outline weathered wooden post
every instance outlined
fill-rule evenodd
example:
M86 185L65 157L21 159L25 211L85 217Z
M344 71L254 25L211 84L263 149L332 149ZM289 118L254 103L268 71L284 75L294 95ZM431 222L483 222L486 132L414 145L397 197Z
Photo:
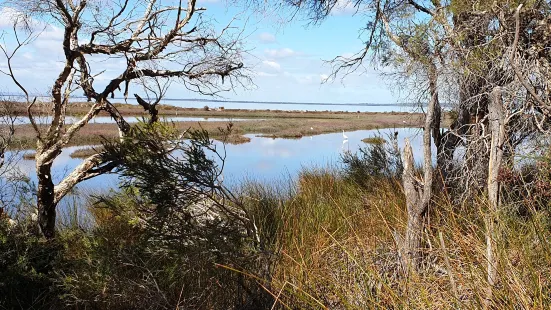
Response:
M499 194L500 186L498 178L503 155L503 147L505 136L505 122L502 97L502 89L498 86L493 89L490 96L489 109L489 130L491 138L487 186L489 211L486 217L486 252L488 266L487 267L487 274L488 288L485 307L488 308L491 302L493 289L497 281L497 277L496 238L497 237L495 224L499 211L500 202L499 201Z
M409 139L406 138L403 154L403 173L402 178L405 196L406 196L407 218L407 227L403 244L399 245L402 249L403 253L402 260L402 266L406 274L410 267L416 268L419 263L420 259L419 249L421 245L421 237L423 222L423 216L424 210L422 202L422 189L418 181L415 177L415 172L413 154Z

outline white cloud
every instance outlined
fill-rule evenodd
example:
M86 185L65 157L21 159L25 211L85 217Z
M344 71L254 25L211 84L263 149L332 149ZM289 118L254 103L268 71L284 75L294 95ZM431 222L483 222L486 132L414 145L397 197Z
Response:
M265 61L261 62L266 66L277 71L281 70L281 65L278 63L274 61L263 60Z
M277 74L269 73L262 71L257 71L259 72L255 72L254 74L259 77L273 77L277 76Z
M276 39L274 35L270 33L266 32L262 32L264 33L260 33L258 37L258 40L263 43L275 43L276 41Z
M263 52L269 57L274 58L285 58L299 55L299 53L289 48L282 48L280 49L267 49Z
M54 60L59 60L63 58L63 47L62 43L63 39L64 31L62 28L50 25L47 25L45 29L40 34L36 40L33 45L36 50L41 57L42 61L49 59Z
M63 41L64 31L62 28L51 25L47 25L45 29L40 34L39 38L45 40L56 40Z
M358 12L358 8L356 6L356 1L350 0L337 0L337 1L332 11L333 15L350 15L355 13Z
M20 12L12 8L8 7L2 7L0 10L0 28L12 27L14 22L21 14Z

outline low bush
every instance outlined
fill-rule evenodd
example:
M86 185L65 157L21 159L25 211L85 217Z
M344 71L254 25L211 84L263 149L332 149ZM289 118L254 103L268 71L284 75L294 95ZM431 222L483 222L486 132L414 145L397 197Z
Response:
M359 148L357 153L346 152L341 155L341 159L344 165L344 172L348 178L361 185L368 187L372 185L371 181L375 179L377 182L380 178L400 180L403 168L401 154L397 144L397 133L393 136L389 136L386 143L371 143L365 146ZM371 138L378 141L381 140L386 141L381 136Z

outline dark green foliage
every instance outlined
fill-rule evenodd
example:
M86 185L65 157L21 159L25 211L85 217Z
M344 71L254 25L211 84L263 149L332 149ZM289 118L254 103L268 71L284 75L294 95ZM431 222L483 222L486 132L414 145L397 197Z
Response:
M231 203L232 194L221 184L221 173L225 154L221 154L210 139L207 132L203 130L188 130L185 136L179 136L170 125L157 123L152 125L144 124L135 127L130 134L122 143L105 145L107 155L121 163L117 172L121 175L121 189L136 190L142 202L136 205L136 215L147 227L149 232L157 239L188 246L208 242L209 236L226 235L241 238L240 233L246 232L244 213ZM236 240L228 240L228 249L234 248Z
M75 265L68 272L64 272L63 285L66 289L65 303L76 308L113 309L197 309L232 309L246 306L251 301L244 289L250 286L239 274L216 265L215 263L223 265L234 261L230 255L221 256L210 251L207 246L185 247L153 238L148 228L134 215L139 205L143 203L132 193L126 192L103 198L110 204L101 203L95 207L93 211L99 224L92 234L80 240L81 247L76 249L68 259Z
M55 269L63 253L63 245L58 240L46 241L29 232L23 224L11 228L6 219L0 219L0 309L55 309L59 304L59 297L64 292L55 285Z
M225 266L254 272L259 264L252 224L247 212L240 202L222 183L221 177L225 154L217 149L204 130L189 130L181 136L168 124L157 123L137 125L122 143L105 145L106 155L120 162L121 188L126 192L128 201L121 203L113 197L102 198L102 206L117 215L127 217L142 230L140 237L147 247L138 251L152 256L152 260L174 272L185 272L177 277L165 273L162 278L176 280L169 286L184 290L185 308L195 308L194 304L209 304L218 305L210 308L225 309L238 305L242 307L252 304L256 308L270 299L252 279L218 266ZM223 132L232 130L230 125ZM149 266L148 271L155 267Z

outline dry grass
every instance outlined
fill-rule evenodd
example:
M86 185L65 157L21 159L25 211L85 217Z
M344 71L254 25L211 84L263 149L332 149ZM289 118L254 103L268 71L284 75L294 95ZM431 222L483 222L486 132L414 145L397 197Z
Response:
M401 112L362 112L362 113L342 111L309 111L269 110L234 109L228 108L220 109L217 107L223 103L216 103L216 107L212 107L207 110L203 108L190 108L180 107L164 104L158 106L160 115L171 116L191 116L230 118L328 118L349 118L367 114L384 114L397 115L408 114ZM137 104L115 103L113 104L121 114L125 116L136 116L147 115L143 108ZM86 114L94 103L84 102L75 102L68 105L67 114L77 116ZM52 109L51 103L37 102L33 107L33 113L37 116L50 114ZM27 116L27 106L22 103L16 103L14 111L17 115L23 116ZM105 112L101 112L99 116L110 116Z
M398 113L362 113L318 114L314 117L295 117L296 113L290 113L286 118L274 117L261 120L253 119L234 123L233 138L230 140L242 143L246 142L246 138L238 136L245 134L253 133L262 136L276 138L294 138L341 131L364 130L380 128L414 127L421 126L422 115L418 114ZM106 139L118 139L118 131L115 124L97 124L91 123L82 128L71 141L69 145L93 145L100 144ZM223 136L218 128L226 126L227 122L174 122L178 129L183 130L201 127L208 131L212 138L220 140ZM20 148L35 148L36 138L32 125L19 125L16 129L16 145ZM47 131L47 125L41 125L40 130ZM338 115L333 118L329 118L330 115ZM270 112L275 114L280 112Z
M28 160L34 160L36 155L36 152L25 152L27 153L23 154L23 159Z
M361 188L331 171L315 171L302 174L296 194L279 202L281 214L276 252L282 254L275 267L274 276L270 286L278 307L290 309L480 309L487 289L484 226L482 219L486 209L483 200L473 202L460 212L444 199L435 201L428 216L424 237L424 262L419 273L410 272L407 276L400 268L395 235L405 232L406 220L404 196L397 181L379 179L369 188ZM493 290L492 309L548 309L551 305L551 263L549 214L543 210L533 210L529 218L506 213L500 216L499 227L503 239L499 240L499 283Z
M93 146L80 149L76 150L72 153L70 155L71 158L85 158L99 153L103 151L104 150L103 146L99 145L97 146Z
M369 138L362 139L362 142L369 144L382 144L386 143L386 140L384 138L380 137L367 137Z

